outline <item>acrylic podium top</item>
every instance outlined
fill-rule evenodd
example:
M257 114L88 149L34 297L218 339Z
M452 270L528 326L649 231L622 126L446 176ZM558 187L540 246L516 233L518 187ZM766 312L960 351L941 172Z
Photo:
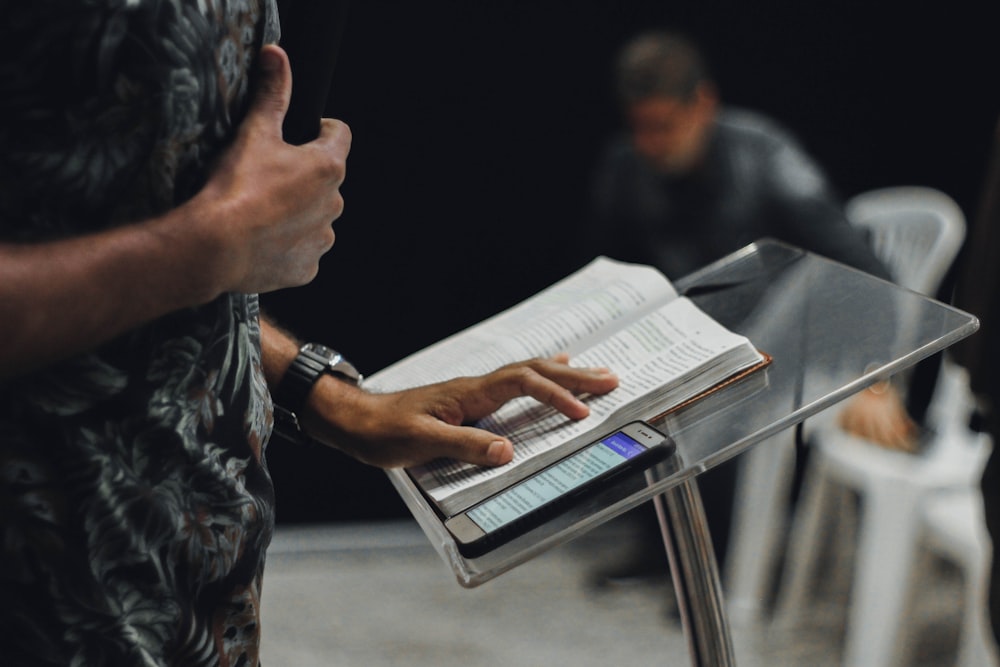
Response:
M389 477L431 542L464 587L474 587L634 507L669 488L727 460L776 433L795 424L871 384L907 368L977 330L979 321L969 314L838 263L767 238L675 282L675 287L728 328L744 335L774 360L767 368L653 423L677 442L677 457L658 468L655 475L630 479L519 538L479 558L469 559L459 554L449 533L404 471L390 470Z

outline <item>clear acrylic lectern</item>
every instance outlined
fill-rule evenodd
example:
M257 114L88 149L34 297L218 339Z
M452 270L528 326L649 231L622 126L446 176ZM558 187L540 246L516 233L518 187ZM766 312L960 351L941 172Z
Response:
M523 536L477 559L462 557L440 519L403 471L389 470L390 479L439 554L453 570L461 586L475 587L651 499L656 503L693 666L735 664L716 564L695 480L698 475L871 384L908 367L976 331L979 322L973 316L864 273L785 244L765 238L675 283L676 288L725 326L748 337L761 350L774 357L770 366L653 423L677 442L677 455L647 473L624 482Z

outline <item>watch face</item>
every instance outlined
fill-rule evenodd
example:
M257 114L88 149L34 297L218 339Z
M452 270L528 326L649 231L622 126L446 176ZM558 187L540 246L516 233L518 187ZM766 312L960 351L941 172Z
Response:
M337 361L343 357L340 354L334 350L323 345L315 343L308 343L301 348L301 351L307 351L335 363Z
M311 354L321 359L330 373L340 378L353 384L360 385L362 380L362 376L353 365L348 361L338 352L330 348L320 344L314 343L308 343L301 348L302 352Z

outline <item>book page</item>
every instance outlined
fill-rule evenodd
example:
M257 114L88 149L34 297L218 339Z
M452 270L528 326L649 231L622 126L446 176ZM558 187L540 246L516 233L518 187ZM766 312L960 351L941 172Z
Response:
M624 263L599 257L577 272L521 303L384 369L367 380L366 388L375 391L392 391L463 376L484 374L506 364L536 357L550 357L563 351L572 355L657 306L676 298L676 292L669 281L652 267Z
M610 367L620 378L619 388L605 395L585 398L592 413L584 420L574 421L526 396L509 402L476 425L510 438L514 444L515 459L505 467L485 468L454 461L437 461L411 471L432 498L440 500L523 467L524 463L589 433L597 436L611 416L629 408L622 420L640 417L655 405L680 402L698 394L741 369L760 362L762 358L744 337L730 332L713 320L686 298L678 298L578 354L573 365ZM743 354L734 363L732 355L735 351Z

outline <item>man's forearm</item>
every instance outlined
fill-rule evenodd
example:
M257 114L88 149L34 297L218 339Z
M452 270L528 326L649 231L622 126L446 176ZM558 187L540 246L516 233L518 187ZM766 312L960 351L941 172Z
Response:
M161 218L81 237L36 244L0 243L0 358L0 381L94 348L134 327L181 308L208 302L220 293L212 275L211 248L199 247L201 239L190 237L190 226L184 224L185 211L177 210Z

